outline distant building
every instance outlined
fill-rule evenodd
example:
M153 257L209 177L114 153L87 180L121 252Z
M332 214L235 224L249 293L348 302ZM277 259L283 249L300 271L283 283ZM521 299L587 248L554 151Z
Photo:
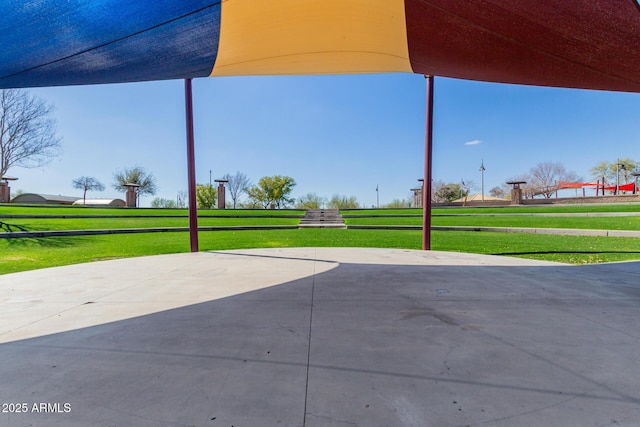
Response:
M99 206L108 207L125 207L126 205L125 201L121 199L87 199L85 202L82 198L73 202L73 205L81 205L95 207L101 207Z
M77 197L57 195L40 194L32 193L25 193L17 196L12 199L11 203L26 204L45 204L68 205L72 205L73 203L81 198Z

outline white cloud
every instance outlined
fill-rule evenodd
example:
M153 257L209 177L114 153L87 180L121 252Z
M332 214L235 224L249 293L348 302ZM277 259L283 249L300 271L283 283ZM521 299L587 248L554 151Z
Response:
M473 140L471 141L465 142L464 145L477 145L483 143L483 141L479 140Z

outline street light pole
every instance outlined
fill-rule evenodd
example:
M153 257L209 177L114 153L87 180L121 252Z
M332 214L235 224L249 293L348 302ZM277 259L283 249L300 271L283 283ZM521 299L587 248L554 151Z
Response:
M481 161L481 165L479 170L481 171L481 196L483 203L484 201L484 174L485 168L483 162L483 158Z
M619 189L619 168L620 164L619 163L619 159L617 159L616 166L616 188L615 195L618 195Z
M619 173L621 169L626 171L626 168L624 164L621 164L619 159L618 158L616 165L616 190L615 194L618 195L619 193Z

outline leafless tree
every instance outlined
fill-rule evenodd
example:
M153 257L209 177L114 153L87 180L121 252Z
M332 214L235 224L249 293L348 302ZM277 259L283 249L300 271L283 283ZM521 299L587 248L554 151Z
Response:
M176 207L179 208L186 208L188 203L188 195L187 191L183 190L179 190L177 194L176 201Z
M104 191L105 186L95 178L83 176L74 180L73 180L72 184L74 188L84 190L83 197L83 204L87 203L86 202L86 195L88 191Z
M238 171L237 171L235 175L225 174L222 178L228 180L227 187L228 191L233 203L233 209L235 209L239 198L242 193L246 192L249 187L251 187L251 183L248 177L244 174Z
M470 179L462 179L461 182L461 187L464 193L465 194L462 196L467 196L471 194L472 191L479 189L479 187L474 180Z
M61 141L56 135L55 120L50 116L54 107L37 96L33 96L27 91L15 89L1 89L0 94L0 177L4 176L13 165L27 168L38 167L46 164L61 153Z
M531 185L535 194L542 194L546 198L550 198L557 190L558 185L561 181L570 182L578 181L581 179L575 172L569 171L559 162L541 162L530 169Z
M500 186L496 186L492 188L489 191L490 196L498 198L505 198L507 194L507 192L504 188Z

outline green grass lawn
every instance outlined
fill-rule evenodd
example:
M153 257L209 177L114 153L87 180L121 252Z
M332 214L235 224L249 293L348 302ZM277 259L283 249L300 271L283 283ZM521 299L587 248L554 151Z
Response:
M129 235L82 236L32 239L0 239L0 274L63 265L126 257L184 252L189 251L189 234L184 233L149 233ZM437 232L432 233L432 250L467 252L531 258L578 264L640 259L640 239L578 236L559 236L478 232ZM419 249L421 244L421 231L319 229L296 229L292 230L233 231L200 232L200 251L249 248L292 247L371 247Z
M161 227L188 227L187 210L163 209L116 209L73 207L4 207L0 208L0 215L70 215L66 218L4 218L0 220L16 229L20 227L30 231L136 228ZM436 209L431 223L435 226L467 226L594 229L617 230L640 230L640 217L546 217L524 216L468 216L459 214L472 214L476 212L491 215L497 209L491 208L471 208L467 209ZM199 226L216 226L293 225L298 224L299 218L283 218L282 216L303 215L304 211L300 210L199 210ZM386 215L377 217L361 218L345 218L346 223L352 225L411 225L418 226L422 224L421 210L413 209L387 209L377 210L343 211L348 214ZM628 212L640 209L640 205L598 206L550 206L530 208L499 208L496 213L529 213L533 210L546 213L567 213L567 210L585 212L605 211L610 212ZM405 217L387 216L388 215L414 214L419 216ZM79 218L74 215L93 215L98 217L92 218ZM105 215L127 216L122 218L101 218ZM264 215L274 216L271 218L255 218ZM175 218L161 216L181 216ZM444 213L448 216L439 216Z
M142 208L131 209L129 208L99 208L79 206L46 206L0 205L0 215L100 215L129 216L135 217L140 216L181 216L188 217L188 209L164 209ZM305 210L294 210L290 209L276 210L252 209L202 209L198 210L198 217L209 216L252 216L257 215L262 216L267 215L271 216L304 215Z
M1 206L0 215L13 216L0 218L0 220L11 227L4 227L0 232L4 232L11 228L14 232L22 229L27 231L71 230L170 227L188 227L188 211L184 209L138 209L66 207ZM297 225L300 218L286 218L290 216L304 216L304 210L198 210L199 226L243 226L266 225ZM36 218L20 217L20 215L46 215L52 217L46 218ZM90 218L78 216L95 216ZM62 215L66 218L56 218Z
M487 214L538 213L577 213L600 212L640 212L640 203L628 204L577 205L549 205L527 206L503 207L462 207L432 208L432 214ZM422 209L363 209L361 210L342 210L341 215L381 215L404 214L422 214Z
M500 227L557 228L595 229L614 230L640 230L640 216L632 217L540 217L526 216L522 217L512 216L503 217L499 216L446 216L442 217L434 216L432 220L432 226L475 226ZM422 225L422 217L374 217L370 218L346 218L345 223L351 225L413 225L418 226Z
M185 232L169 232L120 235L6 239L0 239L0 274L54 266L126 257L184 252L189 251L189 235ZM507 233L435 231L432 235L433 250L469 252L550 260L575 264L640 259L640 239L604 237L540 235ZM295 230L219 231L200 233L200 247L202 251L248 248L332 246L341 247L370 247L419 249L421 244L421 231L406 230L293 229ZM188 227L187 210L139 209L111 209L76 207L11 207L1 206L0 215L128 215L124 218L0 218L2 221L37 231L43 230L160 227ZM555 227L640 230L640 217L483 217L460 216L434 216L433 225L509 226L518 227ZM304 211L280 210L200 210L199 215L199 226L242 225L293 225L298 223L298 218L278 218L283 215L302 215ZM634 212L640 210L640 205L601 206L554 206L548 207L483 209L443 209L435 212L454 213L490 213L495 209L497 213L562 212ZM421 217L382 217L378 218L353 218L346 221L352 224L421 225ZM360 214L390 213L395 214L416 213L420 210L363 210ZM272 215L276 218L250 218L257 215ZM161 218L162 215L180 215L180 218ZM218 218L213 215L226 215L231 217Z
M14 218L2 220L13 227L21 227L28 231L67 230L104 229L143 228L166 227L189 227L189 218L147 218L130 217L126 218L78 218L56 219L22 219ZM254 225L296 225L300 222L298 218L254 218L250 217L238 218L224 218L201 216L198 220L198 226L231 226Z

